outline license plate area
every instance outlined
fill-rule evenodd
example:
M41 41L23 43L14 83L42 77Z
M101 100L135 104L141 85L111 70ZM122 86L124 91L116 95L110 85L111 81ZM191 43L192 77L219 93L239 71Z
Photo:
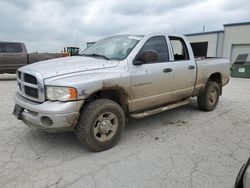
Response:
M25 109L18 105L15 105L13 112L13 115L15 115L17 119L22 120L23 119L22 114L22 113L24 110Z

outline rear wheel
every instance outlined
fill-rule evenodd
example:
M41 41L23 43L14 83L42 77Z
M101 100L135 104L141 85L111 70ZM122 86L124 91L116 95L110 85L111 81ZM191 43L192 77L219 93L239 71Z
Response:
M125 126L125 116L122 108L118 104L111 100L103 99L99 99L92 102L85 107L82 110L76 126L76 130L77 136L79 141L88 147L91 151L100 151L108 149L114 146L119 140L122 132Z
M220 91L218 83L210 81L208 81L204 90L200 96L198 96L198 100L199 108L205 111L210 111L214 110L218 103L219 99Z

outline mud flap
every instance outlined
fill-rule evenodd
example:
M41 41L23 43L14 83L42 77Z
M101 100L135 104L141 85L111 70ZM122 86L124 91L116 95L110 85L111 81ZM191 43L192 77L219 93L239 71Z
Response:
M25 109L18 105L15 105L12 115L13 113L14 117L15 115L17 119L22 120L23 119L22 114L22 113L24 110Z

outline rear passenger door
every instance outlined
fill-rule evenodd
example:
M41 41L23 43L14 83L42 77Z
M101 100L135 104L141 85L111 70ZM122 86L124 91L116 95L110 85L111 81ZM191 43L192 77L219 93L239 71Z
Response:
M27 54L25 50L23 48L21 43L5 43L5 50L6 50L4 59L5 61L5 68L7 72L13 72L13 74L16 70L17 69L27 64Z
M186 44L183 38L177 37L171 37L172 36L169 37L172 48L173 55L174 61L173 59L174 64L173 89L173 97L175 100L179 100L184 99L191 96L193 92L196 78L196 63L194 59L189 57L191 56L190 55Z

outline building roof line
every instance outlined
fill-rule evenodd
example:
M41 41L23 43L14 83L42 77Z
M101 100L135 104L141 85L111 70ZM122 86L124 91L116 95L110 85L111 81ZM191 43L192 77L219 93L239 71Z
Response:
M225 27L232 26L237 26L246 25L250 25L250 22L241 22L237 23L231 23L222 25Z
M225 31L223 30L217 30L215 31L202 32L196 33L185 34L185 36L189 36L202 35L211 34L222 33Z

